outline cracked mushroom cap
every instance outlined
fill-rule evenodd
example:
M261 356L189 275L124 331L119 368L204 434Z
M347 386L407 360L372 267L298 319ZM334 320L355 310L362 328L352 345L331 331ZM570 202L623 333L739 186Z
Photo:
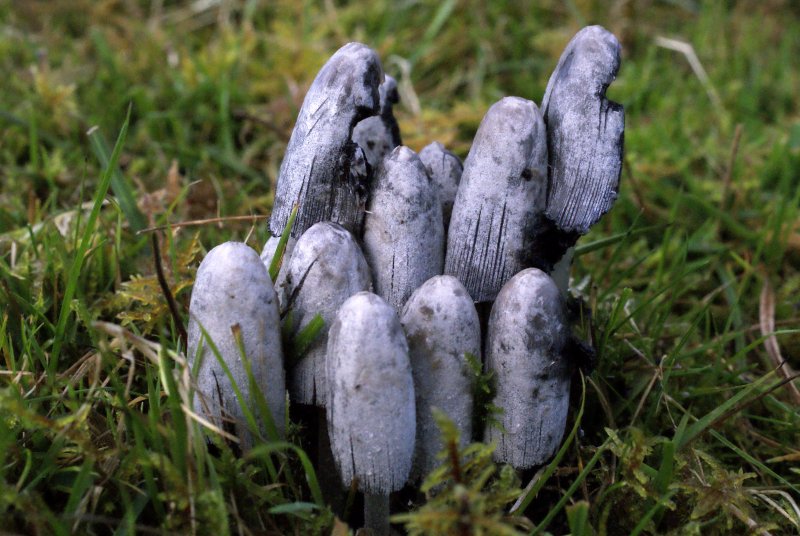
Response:
M295 334L304 328L319 313L325 323L322 334L314 342L304 357L289 371L289 388L291 400L296 403L325 406L327 394L325 359L329 328L333 322L339 307L351 296L361 291L369 290L371 286L371 274L363 254L354 237L340 225L329 222L320 222L308 229L297 242L286 270L286 298L294 296L290 307Z
M358 123L353 132L353 139L364 151L368 162L373 169L377 169L385 156L402 143L399 127L393 113L393 105L399 101L399 97L396 80L389 75L385 75L385 80L379 88L380 98L380 111L379 115L366 118Z
M481 342L479 317L472 300L463 285L454 277L444 275L431 278L415 291L406 303L402 311L401 320L408 342L415 390L417 414L417 429L415 457L412 478L424 476L438 465L437 455L443 448L439 430L431 410L435 407L444 412L459 429L462 447L469 443L472 433L472 382L466 359L467 352L479 359Z
M479 127L466 160L454 204L447 239L447 249L444 273L458 278L468 290L476 303L492 301L505 283L520 270L536 265L540 251L536 239L545 205L547 182L547 136L540 111L532 101L516 97L506 97L497 102L488 110Z
M363 204L367 185L354 181L350 171L358 147L351 139L354 127L360 121L379 112L379 88L384 76L380 61L374 50L360 43L349 43L338 50L320 70L306 95L293 131L280 169L270 226L271 235L278 236L284 228L294 205L299 205L291 236L298 237L316 222L331 221L339 223L352 232L357 231L363 218Z
M244 243L226 242L212 249L204 258L198 270L191 297L187 355L193 368L195 359L201 359L197 377L197 391L194 403L195 411L223 428L223 414L234 420L236 432L245 450L254 444L245 418L227 375L202 334L201 325L218 349L247 404L255 416L259 415L243 360L231 327L238 325L246 357L249 361L255 383L261 388L279 433L283 434L285 386L279 319L276 296L266 268L256 252Z
M328 399L327 413L328 427L332 450L343 483L347 486L357 477L361 491L372 494L388 494L401 488L407 480L411 468L416 430L414 388L406 338L395 310L379 296L368 292L360 292L350 298L342 305L330 330L327 349Z
M444 260L444 234L440 203L436 186L429 177L419 157L409 148L400 146L384 159L374 186L364 226L364 253L372 270L375 292L399 310L414 290L431 277L441 274Z
M606 99L606 89L615 80L620 64L620 45L615 36L600 26L589 26L579 31L567 45L548 83L542 105L548 135L550 182L546 213L548 218L564 233L571 234L573 243L609 210L617 198L622 161L624 136L624 111L622 106Z
M491 312L487 331L486 368L495 373L496 383L495 405L504 410L498 419L504 430L489 426L486 440L498 442L493 458L521 469L544 463L555 453L563 437L569 403L570 381L570 368L562 352L568 336L563 299L553 280L539 269L531 268L520 272L506 284L498 295Z

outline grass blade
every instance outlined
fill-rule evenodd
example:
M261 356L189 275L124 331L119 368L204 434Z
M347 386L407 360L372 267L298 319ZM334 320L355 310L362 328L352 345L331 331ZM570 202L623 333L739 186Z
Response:
M133 232L137 232L146 227L146 218L138 208L134 191L117 166L116 162L112 165L110 152L106 141L99 129L96 125L90 129L87 133L93 152L103 167L111 170L111 188L122 211L126 217Z
M81 240L75 253L67 278L54 338L52 351L48 365L48 382L52 383L55 379L55 373L63 344L64 334L71 309L71 302L76 293L78 280L84 263L85 257L91 243L103 201L107 193L127 135L131 112L131 107L129 107L126 118L121 128L116 142L95 194L92 209L84 229Z

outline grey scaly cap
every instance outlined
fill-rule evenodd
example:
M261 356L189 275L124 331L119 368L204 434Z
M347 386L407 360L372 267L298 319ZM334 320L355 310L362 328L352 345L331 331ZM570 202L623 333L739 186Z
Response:
M399 310L414 290L431 277L442 273L444 254L444 233L438 191L415 152L401 145L385 158L377 176L364 224L364 253L372 269L375 292Z
M497 442L494 459L521 469L543 463L555 453L563 436L569 403L570 371L567 360L562 354L568 335L562 296L552 279L539 269L531 268L519 273L506 284L498 295L491 312L487 333L486 354L486 366L496 377L496 396L493 403L504 411L498 419L504 430L491 426L487 429L487 440Z
M458 156L449 151L439 142L432 142L421 150L419 155L430 177L438 185L440 200L442 205L443 221L446 234L447 233L451 216L453 204L457 193L464 166Z
M257 416L257 406L251 392L245 365L231 327L238 324L246 357L249 361L255 383L261 389L279 433L283 431L285 399L285 383L277 301L268 273L258 254L244 243L227 242L212 249L204 258L198 270L191 297L187 355L193 368L196 355L201 361L197 375L197 391L194 403L195 410L222 428L223 414L234 420L236 432L245 450L253 445L253 439L247 427L245 418L230 382L218 360L202 335L201 325L216 346L244 398L244 403Z
M455 277L442 275L429 279L413 293L403 308L401 320L408 342L415 390L417 414L417 429L414 465L411 478L422 477L438 466L436 456L443 447L438 427L432 413L434 407L444 412L454 423L460 432L461 446L466 446L470 442L472 431L472 383L466 360L467 352L479 360L481 343L479 318L472 300L463 285Z
M333 221L339 223L352 232L357 232L363 217L363 206L368 188L360 174L350 174L358 146L350 140L357 122L380 111L378 88L383 79L383 71L378 57L374 50L360 43L349 43L338 50L321 69L307 93L290 140L280 169L270 226L271 235L277 236L283 231L294 205L300 204L291 235L297 237L312 225L320 221Z
M492 301L506 281L522 269L535 265L540 251L535 240L546 200L547 156L546 133L540 112L533 102L517 97L506 97L497 102L487 111L476 134L464 167L450 222L444 273L459 278L476 302Z
M414 389L406 339L395 310L380 297L368 292L361 292L351 297L342 305L330 330L327 349L328 398L327 415L332 451L343 483L348 486L354 478L358 478L360 489L369 494L386 495L401 488L406 481L411 467L416 429Z
M622 161L624 138L624 111L621 105L606 99L606 89L615 79L620 63L620 45L615 36L600 26L589 26L579 31L567 45L548 83L542 103L542 108L548 133L550 182L546 212L547 216L562 233L572 235L572 242L582 235L610 209L617 197Z
M305 356L289 370L289 389L291 400L295 403L325 406L327 394L325 360L328 331L340 306L352 295L371 288L371 277L369 268L361 250L352 234L338 224L327 222L320 222L308 229L297 242L286 270L286 297L289 301L294 334L304 328L318 313L326 324L321 335L314 342Z

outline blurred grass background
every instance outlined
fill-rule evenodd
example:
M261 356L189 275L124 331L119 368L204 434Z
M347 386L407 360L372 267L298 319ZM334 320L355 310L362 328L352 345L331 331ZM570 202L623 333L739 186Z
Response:
M298 482L279 493L268 487L275 475L233 457L214 461L200 451L190 431L164 428L181 410L164 374L166 350L177 348L177 331L156 281L148 238L133 232L147 226L205 218L268 215L278 168L304 93L323 62L341 45L354 39L372 45L400 84L402 103L396 108L404 143L417 150L436 139L464 157L486 108L506 94L541 101L548 78L568 40L585 24L602 24L618 36L623 46L623 65L608 95L626 107L626 152L619 199L613 211L582 242L573 272L573 288L594 310L579 326L599 350L598 368L590 379L581 433L526 515L538 524L575 481L568 508L589 507L586 525L574 525L559 511L550 528L554 533L657 534L795 533L800 528L800 409L798 390L777 382L800 366L800 189L800 69L800 4L791 1L609 0L340 2L197 0L0 0L0 416L0 530L32 534L130 532L165 529L205 533L194 500L218 517L214 531L329 533L333 518L304 507L309 492ZM225 220L220 224L171 230L162 245L166 277L180 305L187 306L194 272L203 252L226 240L246 240L259 251L267 235L263 222ZM93 224L88 212L106 171L113 193ZM111 150L130 107L130 123L115 166ZM605 453L589 475L580 472L601 443ZM299 505L291 512L266 513L284 502ZM97 319L125 327L99 329ZM159 351L132 337L149 338ZM198 480L211 491L197 493Z

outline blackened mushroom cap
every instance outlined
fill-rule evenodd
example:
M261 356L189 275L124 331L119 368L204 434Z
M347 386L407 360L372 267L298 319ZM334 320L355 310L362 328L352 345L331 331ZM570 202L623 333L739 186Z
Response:
M328 398L327 415L332 451L343 482L347 486L357 477L360 489L369 494L388 494L401 488L408 478L413 456L416 426L415 417L414 389L406 339L395 310L379 296L368 292L361 292L351 297L342 305L330 330L327 349Z
M292 236L298 237L313 224L322 221L333 221L339 223L352 232L356 232L363 217L362 197L357 184L351 184L350 167L357 145L350 140L357 122L379 112L379 86L383 80L383 73L379 58L373 49L359 43L349 43L338 50L321 69L307 93L290 140L280 169L270 226L271 233L277 237L284 229L294 205L298 204L298 212L292 230Z
M353 132L353 141L359 145L365 152L366 158L372 168L378 168L381 164L384 157L402 143L398 124L393 113L393 105L399 101L396 80L387 74L379 89L380 99L380 111L379 115L366 118L357 124Z
M606 89L615 79L620 63L620 45L615 36L600 26L589 26L579 31L568 44L548 83L542 104L542 108L547 126L549 151L549 188L546 215L562 233L572 233L572 243L610 209L617 197L622 161L624 138L624 111L621 105L606 99Z

